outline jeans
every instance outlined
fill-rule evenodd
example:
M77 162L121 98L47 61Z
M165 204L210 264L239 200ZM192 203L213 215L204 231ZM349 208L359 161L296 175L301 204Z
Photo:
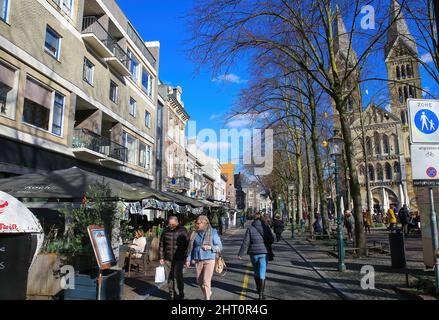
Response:
M253 267L255 276L259 277L261 279L265 279L266 272L267 266L267 254L259 254L257 255L250 255L251 260Z

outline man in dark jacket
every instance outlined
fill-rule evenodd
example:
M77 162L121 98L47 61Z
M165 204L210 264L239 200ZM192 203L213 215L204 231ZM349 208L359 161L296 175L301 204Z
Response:
M187 250L189 239L188 232L183 226L179 226L178 219L174 216L170 216L168 220L168 225L163 232L160 239L159 250L160 264L164 266L167 274L168 284L168 288L171 299L184 299L184 288L183 271L184 265L187 255ZM175 282L176 280L179 293L177 297L175 290Z
M402 225L402 229L405 235L409 234L408 233L408 225L410 221L410 216L409 211L406 204L404 204L402 208L399 210L398 215L400 221Z
M273 221L273 228L274 232L276 235L277 242L279 242L281 239L281 235L284 230L284 224L282 220L280 219L280 215L278 214L276 214L275 218Z
M265 223L260 213L256 213L252 224L247 230L237 258L241 259L245 252L250 255L251 260L254 270L254 277L260 301L261 300L265 299L264 293L265 285L265 277L268 261L268 257L267 257L269 250L274 241L274 238L270 228Z

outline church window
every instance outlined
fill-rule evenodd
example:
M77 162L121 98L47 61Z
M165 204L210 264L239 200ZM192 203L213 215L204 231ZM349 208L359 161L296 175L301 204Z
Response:
M399 162L394 162L394 172L395 174L400 173L400 169Z
M384 180L384 176L383 169L381 164L377 164L377 180L380 181Z
M406 72L404 64L402 67L401 65L401 75L404 80L406 77Z
M362 177L365 173L365 169L364 165L361 165L359 171L360 169L360 175L362 175Z
M408 99L408 90L407 86L404 86L404 101Z
M385 154L389 154L389 143L388 136L384 134L383 137L383 153Z
M396 76L398 80L401 78L400 67L398 66L396 66Z
M399 148L399 143L397 135L393 134L392 136L392 140L394 145L394 152L395 154L399 154L400 153Z
M413 86L409 86L409 97L412 98L414 97L414 90Z
M386 163L385 166L385 175L387 180L392 180L392 168L390 164L388 163Z
M374 136L375 150L375 154L377 154L377 155L381 154L381 142L380 137L378 133L379 132L374 132Z
M403 103L404 100L403 95L402 89L400 86L398 89L399 99L400 103Z
M413 77L412 69L410 65L411 64L407 64L406 66L407 78L409 78Z
M367 155L372 156L372 142L370 137L366 137L366 151Z
M375 176L374 167L370 164L369 163L368 169L369 179L370 181L374 181L375 180Z

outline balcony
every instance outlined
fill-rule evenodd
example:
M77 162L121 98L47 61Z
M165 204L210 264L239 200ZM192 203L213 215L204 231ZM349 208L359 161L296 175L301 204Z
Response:
M180 189L189 190L190 188L190 184L191 180L189 178L185 177L176 177L172 178L167 178L167 184L169 188L176 189Z
M128 149L106 137L103 137L89 130L81 128L82 129L75 129L74 133L72 146L73 152L77 157L86 160L100 161L101 162L112 165L123 165L126 160Z
M129 57L125 51L101 24L96 16L87 16L83 18L82 35L83 40L99 55L106 60L107 64L122 76L130 76L131 74L129 70Z

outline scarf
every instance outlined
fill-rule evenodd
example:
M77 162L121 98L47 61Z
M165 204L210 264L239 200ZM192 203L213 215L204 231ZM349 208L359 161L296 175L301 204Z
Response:
M209 224L204 232L204 236L202 246L207 245L213 247L212 238L212 228ZM198 231L194 230L191 235L190 238L188 247L187 251L187 255L191 254L193 249L194 240L198 233Z

